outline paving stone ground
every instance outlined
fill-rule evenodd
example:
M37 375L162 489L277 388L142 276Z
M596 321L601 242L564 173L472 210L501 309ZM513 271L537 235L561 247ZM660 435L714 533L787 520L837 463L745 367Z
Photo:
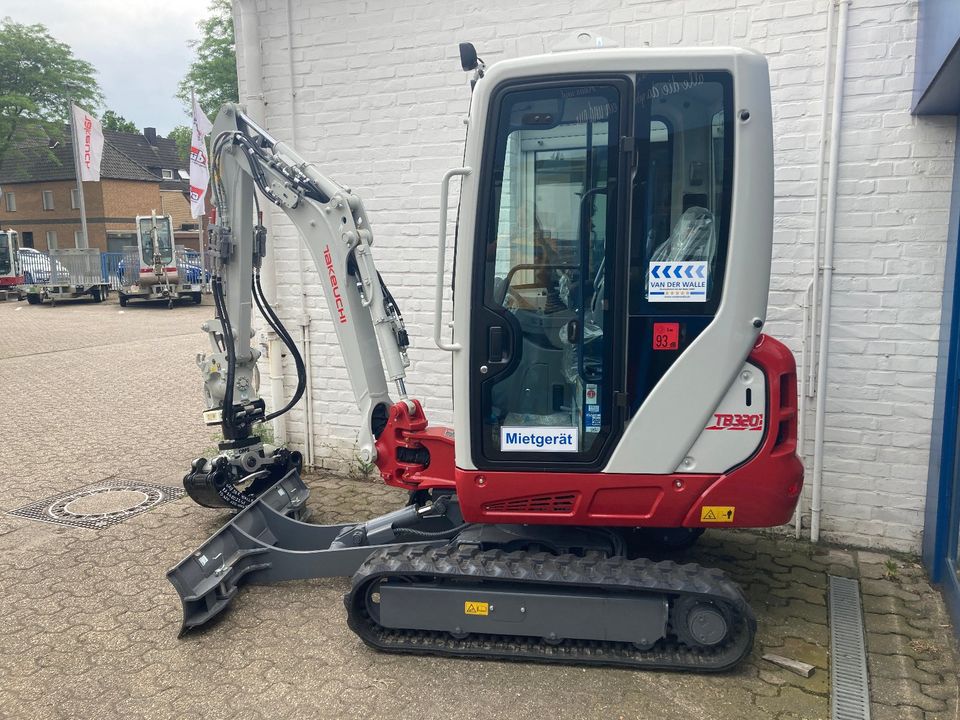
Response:
M688 559L724 568L743 586L759 618L758 642L750 658L733 672L712 676L382 655L369 650L345 626L342 599L347 580L316 580L245 589L220 622L179 640L179 601L163 574L228 518L183 498L99 531L47 524L6 514L24 504L97 482L127 480L177 486L191 459L213 445L211 434L201 423L200 378L192 358L206 346L198 324L212 315L211 307L127 307L81 303L39 307L0 302L0 386L4 390L0 423L0 463L6 470L0 490L0 719L117 718L495 718L820 719L829 718L828 630L825 594L828 573L860 578L865 608L874 720L957 719L957 664L950 625L939 597L927 584L922 568L909 558L796 542L782 535L709 531ZM385 486L332 477L310 477L315 522L366 518L401 505L405 494ZM812 678L802 678L760 659L769 651L816 665Z

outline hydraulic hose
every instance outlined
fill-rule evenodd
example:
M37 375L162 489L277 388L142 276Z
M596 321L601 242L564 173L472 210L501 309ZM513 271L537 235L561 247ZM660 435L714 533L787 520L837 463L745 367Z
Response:
M443 531L426 531L403 527L397 528L393 528L394 533L398 535L406 535L419 538L430 539L446 539L454 536L467 527L469 523L465 523Z
M261 287L259 272L255 272L252 285L254 299L258 309L271 327L278 335L293 357L298 377L297 387L294 394L288 403L282 408L266 416L262 422L267 422L286 413L296 405L303 396L306 386L306 370L304 361L290 335L270 305Z
M217 314L221 321L223 330L225 349L227 357L227 375L222 408L222 415L221 424L225 439L234 439L227 436L233 434L233 388L235 379L236 351L234 337L223 295L222 279L218 276L214 276L212 283L212 288Z

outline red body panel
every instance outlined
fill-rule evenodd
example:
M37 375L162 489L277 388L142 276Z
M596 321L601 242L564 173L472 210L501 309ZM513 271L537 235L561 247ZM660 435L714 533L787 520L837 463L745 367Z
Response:
M2 276L0 279L0 287L5 287L16 286L24 284L24 276Z
M464 518L468 522L667 527L766 527L784 524L791 517L803 483L803 466L796 453L797 413L796 364L787 346L762 334L748 359L765 373L768 393L765 436L758 451L743 464L723 474L684 474L656 475L592 473L478 471L455 468L453 458L453 433L445 429L429 429L418 402L412 414L401 402L391 409L388 426L377 441L378 463L386 483L410 489L455 486ZM396 447L428 447L431 459L428 467L399 463L396 459ZM730 522L701 522L701 510L705 505L734 508Z

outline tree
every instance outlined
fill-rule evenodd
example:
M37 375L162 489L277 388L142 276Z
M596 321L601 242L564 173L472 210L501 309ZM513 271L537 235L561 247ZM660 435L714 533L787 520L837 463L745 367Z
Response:
M94 77L95 71L91 64L75 57L69 46L54 39L43 25L22 25L4 17L0 22L0 161L15 143L25 139L47 137L58 139L62 137L64 124L68 121L70 100L89 109L95 109L102 104L102 93Z
M236 47L230 0L211 0L208 17L196 24L201 32L201 39L191 41L187 44L195 50L196 56L178 87L177 97L186 105L188 114L193 113L190 103L191 89L195 94L201 107L209 117L213 117L225 102L238 102L239 96L236 62Z
M186 167L189 163L190 152L192 141L192 132L191 128L184 125L174 127L169 133L167 137L174 140L177 145L178 155L182 163L181 167Z
M128 120L111 110L106 110L103 114L100 119L103 129L108 130L130 133L139 133L138 129L134 123Z

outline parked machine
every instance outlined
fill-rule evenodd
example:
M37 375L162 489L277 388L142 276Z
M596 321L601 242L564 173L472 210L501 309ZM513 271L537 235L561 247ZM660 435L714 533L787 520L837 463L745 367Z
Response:
M803 469L796 452L797 408L794 358L782 343L761 333L766 315L773 223L772 123L767 65L763 56L740 49L581 49L506 61L486 69L470 44L463 44L460 59L474 81L464 166L447 172L441 185L435 343L453 356L454 428L432 427L405 385L409 340L398 305L376 269L371 226L361 199L258 126L239 105L226 105L216 119L211 156L218 221L212 231L214 319L204 325L212 351L197 360L204 378L208 422L224 431L217 457L196 459L183 482L190 496L202 505L240 510L229 523L167 574L183 600L183 631L202 625L226 608L241 584L352 574L345 601L348 624L367 644L382 651L703 671L730 669L750 652L757 622L740 589L721 571L690 564L652 561L638 555L644 538L683 548L708 528L765 527L788 522L802 487ZM292 408L304 391L304 361L261 289L260 268L268 239L259 219L261 200L277 205L299 229L319 274L361 417L360 457L376 464L385 483L409 490L409 505L372 520L328 526L302 522L308 490L300 477L300 453L261 443L252 428ZM268 415L253 386L259 351L250 345L252 301L288 348L300 378L290 402ZM462 177L454 271L453 338L442 318L449 182Z
M54 305L58 300L91 297L96 303L104 300L109 296L110 284L102 274L100 250L96 248L51 250L47 253L32 252L28 255L21 250L20 258L25 279L21 292L30 304L40 304L47 301Z
M172 219L169 215L159 216L155 212L148 216L136 216L137 246L124 247L124 256L118 267L121 283L118 302L125 307L130 299L155 300L166 300L170 308L179 299L186 297L198 304L202 301L202 269L197 255L175 247Z
M24 278L20 267L19 250L19 234L15 231L10 229L6 231L0 231L0 294L4 300L9 292L18 292L17 288L23 284Z

